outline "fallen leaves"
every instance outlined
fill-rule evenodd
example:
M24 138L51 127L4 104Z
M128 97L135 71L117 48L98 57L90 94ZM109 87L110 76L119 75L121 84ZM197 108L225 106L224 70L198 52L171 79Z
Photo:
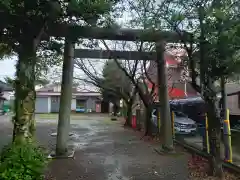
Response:
M219 178L210 176L208 176L209 166L207 159L204 158L197 155L192 155L188 161L189 175L189 179L192 180L219 180ZM224 174L224 180L239 180L239 176L238 178L236 175L225 171Z
M197 155L194 155L189 158L188 162L189 176L189 180L219 180L219 178L211 176L208 175L209 169L209 164L207 160L207 159ZM144 136L144 132L140 131L134 131L142 138L139 138L145 142L155 143L159 143L163 141L162 140L161 137L157 136L149 137L151 136ZM236 175L226 171L224 173L224 180L240 180L240 177L237 177ZM176 145L174 149L180 152L185 152L188 154L189 152L184 150L181 146ZM131 129L130 127L129 129Z

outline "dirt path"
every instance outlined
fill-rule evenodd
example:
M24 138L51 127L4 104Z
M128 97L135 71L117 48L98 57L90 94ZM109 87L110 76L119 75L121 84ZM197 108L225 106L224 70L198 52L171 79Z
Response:
M67 159L55 160L51 162L47 173L46 174L46 179L65 180L146 180L158 180L162 179L171 180L187 180L187 159L185 155L173 156L161 156L154 151L154 146L149 143L142 141L136 133L131 130L124 129L119 122L112 122L109 120L95 120L81 121L73 122L72 130L75 134L71 138L70 143L74 146L76 150L74 159Z

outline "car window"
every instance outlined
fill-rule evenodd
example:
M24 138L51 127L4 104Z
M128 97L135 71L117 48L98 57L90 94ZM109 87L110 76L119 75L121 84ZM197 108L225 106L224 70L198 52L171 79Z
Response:
M188 117L186 115L180 112L174 112L176 117Z

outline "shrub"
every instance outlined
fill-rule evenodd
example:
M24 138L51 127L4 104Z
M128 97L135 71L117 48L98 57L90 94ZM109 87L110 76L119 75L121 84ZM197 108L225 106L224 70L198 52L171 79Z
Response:
M39 180L43 179L43 172L47 164L47 160L46 155L43 150L34 143L27 143L22 145L12 144L3 148L3 149L1 153L0 166L0 180Z

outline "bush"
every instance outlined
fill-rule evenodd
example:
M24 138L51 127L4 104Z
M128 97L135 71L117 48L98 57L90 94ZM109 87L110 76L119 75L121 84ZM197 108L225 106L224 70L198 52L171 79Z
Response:
M43 179L43 172L47 164L47 160L46 155L43 150L35 144L33 143L27 143L22 145L12 144L4 148L3 149L1 153L0 166L0 180L39 180Z

